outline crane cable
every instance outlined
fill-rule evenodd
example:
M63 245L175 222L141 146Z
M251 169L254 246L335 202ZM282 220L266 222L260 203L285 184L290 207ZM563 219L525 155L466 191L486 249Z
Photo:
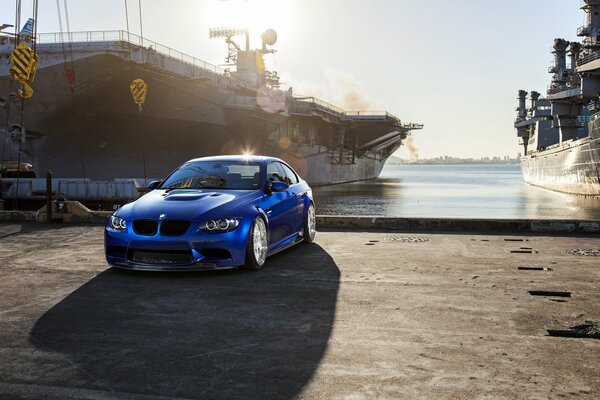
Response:
M144 186L147 187L147 171L146 164L145 143L145 139L143 136L144 128L143 123L143 119L142 106L145 101L146 96L147 92L147 85L143 79L141 79L143 90L143 94L141 104L138 104L139 114L139 134L141 142L142 160L143 164ZM145 60L145 51L143 35L142 14L142 7L141 0L138 0L139 15L141 47L142 63L142 78L144 75L143 71L144 71L143 67Z
M19 132L18 141L17 167L16 186L16 190L14 194L13 205L14 209L18 210L18 200L19 184L20 164L21 142L21 132ZM20 31L17 32L20 26L21 20L21 0L16 0L16 21L15 30L17 34L15 44L15 50L20 43ZM21 124L19 128L22 130L22 120L24 103L24 99L21 99Z
M65 45L65 41L63 37L63 31L62 16L60 4L60 0L56 0L56 4L58 17L59 29L59 35L62 47L63 61L65 72L65 76L66 78L67 70L67 54Z
M17 166L16 185L14 200L14 208L18 211L18 202L20 178L22 145L25 134L26 136L26 131L23 125L23 119L25 107L25 102L29 97L26 98L22 96L21 103L19 128L22 130L18 138ZM37 34L37 27L38 23L37 19L38 13L38 0L33 0L32 7L33 5L32 15L34 18L31 35L33 51L33 57L37 57L35 52L36 48ZM21 1L18 1L17 15L17 19L19 23L16 27L20 26L21 10ZM20 32L18 33L16 44L20 44Z
M143 47L144 47L143 38L143 34L142 15L142 9L141 0L138 0L139 12L140 29L141 45Z
M62 47L65 78L69 86L71 97L71 107L74 109L76 105L74 90L75 88L76 76L72 44L72 34L70 28L70 24L67 0L63 0L64 20L66 27L67 41L69 49L67 51L64 38L63 40L63 25L62 14L60 4L60 0L56 0L59 25ZM82 176L85 181L86 177L86 171L83 153L82 137L78 135L77 143L79 155L79 160Z
M67 0L63 0L66 28L67 40L65 41L63 37L63 23L60 0L56 0L58 18L60 33L64 64L65 78L71 90L71 94L73 95L75 80L74 60L73 53L70 27L67 3ZM65 42L67 41L69 48L68 53L66 47Z
M72 34L70 28L70 24L68 11L67 0L63 0L64 9L65 15L65 19L67 31L69 38L72 39L71 36ZM72 40L69 40L68 45L69 43L69 49L70 63L71 69L74 75L74 61L72 45ZM73 84L74 86L74 82L73 80Z
M124 0L125 10L126 23L127 35L127 42L129 54L129 58L131 62L132 59L131 43L130 36L130 31L128 13L128 7L127 0Z
M6 142L8 138L9 132L9 126L11 106L11 96L13 91L15 80L11 78L10 82L9 91L7 99L7 111L6 124L4 134L4 139L2 143L2 153L0 165L0 170L5 167L5 158ZM20 37L20 31L18 30L20 26L21 8L21 0L15 0L15 37L13 51L18 46Z
M16 0L15 7L15 15L16 13L15 20L15 24L16 42L15 47L19 45L20 43L20 31L18 31L21 21L21 0Z

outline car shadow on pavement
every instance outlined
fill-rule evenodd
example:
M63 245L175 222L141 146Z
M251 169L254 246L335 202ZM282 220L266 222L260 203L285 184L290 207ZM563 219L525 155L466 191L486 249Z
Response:
M231 270L199 273L150 273L109 269L90 280L44 314L35 324L30 334L30 342L39 349L60 354L69 361L70 367L55 370L43 376L38 384L67 386L122 393L187 398L259 399L276 398L292 398L300 394L317 369L326 349L334 320L340 273L331 256L317 244L301 245L269 259L265 268L257 272Z

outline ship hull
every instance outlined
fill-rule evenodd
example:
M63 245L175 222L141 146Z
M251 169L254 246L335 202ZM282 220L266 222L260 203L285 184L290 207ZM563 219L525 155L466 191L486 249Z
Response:
M119 47L110 45L106 52L84 46L66 63L63 54L49 47L46 51L39 49L40 63L33 85L34 96L21 107L21 100L15 95L0 99L0 121L6 129L3 159L31 163L40 177L50 170L55 178L80 178L106 181L131 178L163 178L182 163L190 159L209 155L250 153L277 156L287 160L310 184L321 185L369 179L378 177L386 160L401 144L400 138L407 134L399 131L389 145L375 143L379 137L399 128L386 122L364 122L332 121L329 117L314 113L290 115L286 108L268 112L258 105L257 92L229 83L226 77L211 75L196 77L192 71L189 77L166 70L163 58L152 64L135 62L123 55ZM148 85L148 94L141 113L133 100L129 88L130 81L141 77ZM0 67L0 93L16 92L16 86L12 82L6 65ZM71 87L66 78L68 68L76 72ZM371 142L379 148L373 150L363 144ZM19 140L15 140L15 132L23 132Z
M529 184L564 193L592 196L600 196L600 125L598 120L590 122L590 133L588 137L564 143L557 147L543 151L536 152L521 158L521 167L524 181Z
M21 102L17 97L3 98L4 107L0 107L0 118L10 132L25 129L26 135L21 137L20 156L15 138L5 140L3 160L19 160L33 164L39 176L50 169L57 178L86 178L100 180L164 176L188 159L208 155L242 152L246 149L257 149L285 117L274 113L270 114L254 110L229 110L222 105L235 93L201 81L195 82L140 66L113 55L102 54L83 58L68 64L76 73L76 82L72 91L65 78L65 63L49 64L39 69L33 87L35 97L25 102L21 116ZM142 77L148 85L148 95L141 113L133 100L129 88L130 81ZM0 79L0 93L16 92L17 87L6 74Z

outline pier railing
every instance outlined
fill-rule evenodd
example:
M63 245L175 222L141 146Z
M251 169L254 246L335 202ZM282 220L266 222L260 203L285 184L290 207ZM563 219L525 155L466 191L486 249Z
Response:
M217 66L198 59L169 47L147 39L126 31L118 30L112 30L110 31L87 31L71 32L41 33L37 35L37 43L59 44L66 43L87 43L120 42L124 42L166 55L170 57L203 69L219 74L224 74L225 70Z

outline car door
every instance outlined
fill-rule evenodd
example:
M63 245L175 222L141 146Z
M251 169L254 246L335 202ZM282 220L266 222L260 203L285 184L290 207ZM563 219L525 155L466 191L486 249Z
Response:
M268 223L269 235L269 245L270 249L274 248L282 241L294 233L293 226L295 222L296 204L296 199L291 194L291 190L281 192L273 192L265 197L264 209L269 219ZM266 176L267 182L267 186L271 182L283 182L288 183L284 170L279 162L270 162L267 166Z
M294 212L291 214L293 219L292 228L292 232L297 232L302 229L304 221L304 197L305 193L302 193L302 189L299 178L295 172L289 166L284 163L280 164L286 176L287 181L290 186L290 195L293 200L294 206Z

